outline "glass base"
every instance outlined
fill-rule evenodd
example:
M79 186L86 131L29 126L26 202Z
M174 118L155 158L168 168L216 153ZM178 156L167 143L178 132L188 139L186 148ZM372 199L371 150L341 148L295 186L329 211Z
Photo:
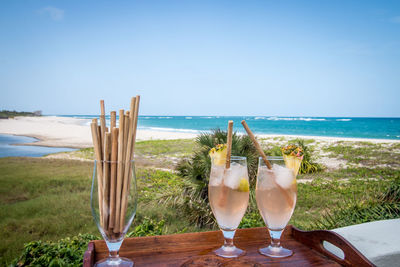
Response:
M97 267L105 267L110 266L117 267L115 266L128 267L133 267L134 265L134 264L131 260L126 258L120 257L113 258L109 257L109 258L104 259L97 262L96 263L94 266Z
M229 246L231 247L225 246L223 246L213 251L218 256L226 258L233 258L245 255L246 252L245 251L234 246Z
M260 248L259 251L261 254L270 257L277 258L281 258L288 257L293 255L293 251L290 250L282 247L281 246L277 247L267 246L269 247Z

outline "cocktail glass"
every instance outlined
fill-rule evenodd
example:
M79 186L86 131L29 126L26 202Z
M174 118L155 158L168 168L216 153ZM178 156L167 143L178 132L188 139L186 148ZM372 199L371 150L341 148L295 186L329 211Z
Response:
M295 176L293 170L286 167L284 162L283 157L267 157L273 167L269 170L260 156L259 161L256 188L256 200L259 211L265 223L268 228L271 239L270 245L259 249L260 253L267 256L279 258L291 256L294 252L281 246L280 241L281 235L292 215L295 207L297 195L297 185Z
M137 198L135 169L133 161L128 162L122 161L95 161L93 173L91 193L91 203L92 215L101 234L104 239L109 250L109 256L94 265L99 267L112 266L134 266L133 262L129 259L125 258L119 256L119 251L125 236L136 214ZM123 180L126 176L126 181Z
M216 255L227 258L234 258L245 254L245 251L234 246L233 239L237 228L247 208L249 199L249 185L248 180L247 162L245 157L232 156L231 161L230 168L226 170L225 165L219 165L213 162L212 165L208 189L210 203L213 213L222 232L224 237L224 245L216 250L214 251Z

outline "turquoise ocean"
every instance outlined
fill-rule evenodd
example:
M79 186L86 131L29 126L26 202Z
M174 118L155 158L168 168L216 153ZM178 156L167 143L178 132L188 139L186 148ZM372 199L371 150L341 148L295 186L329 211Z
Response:
M254 133L259 134L293 135L308 136L342 137L351 138L362 138L385 139L400 140L400 118L370 118L336 117L287 117L265 116L139 116L138 128L159 131L170 131L196 133L205 132L217 128L226 129L229 120L234 120L234 131L240 132L244 132L240 122L245 119ZM98 118L98 116L90 115L60 115L62 116L86 119ZM107 116L107 121L109 124L109 116Z
M249 126L255 134L293 135L294 136L314 136L377 139L400 140L400 118L363 118L341 117L286 117L264 116L139 116L138 128L156 131L166 131L196 133L206 132L217 128L226 129L229 120L234 120L234 131L245 133L240 123L242 120L246 120ZM16 146L12 144L22 144L36 141L36 139L28 137L4 135L0 135L0 157L20 156L39 157L47 154L74 150L67 148L54 148L35 146ZM84 119L81 123L89 126L91 119L100 117L97 115L56 115L64 117L72 117ZM107 116L107 122L109 125L109 116Z

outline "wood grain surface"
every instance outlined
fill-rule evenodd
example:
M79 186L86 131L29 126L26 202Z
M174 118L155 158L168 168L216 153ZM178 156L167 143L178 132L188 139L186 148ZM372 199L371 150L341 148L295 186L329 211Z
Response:
M269 258L259 254L258 248L265 246L269 243L269 236L265 227L244 229L237 230L234 242L236 246L246 250L246 255L233 259L225 259L214 255L212 251L223 245L223 237L220 231L181 234L133 238L127 238L121 247L120 256L129 258L134 261L136 267L145 266L240 266L354 266L375 266L359 252L353 246L340 236L330 231L315 231L305 232L289 225L284 232L282 240L283 246L294 251L294 255L288 258L278 259ZM84 267L92 266L96 262L108 256L108 250L104 241L97 240L90 242L84 257ZM345 255L344 260L336 257L324 249L321 243L325 240L342 249Z

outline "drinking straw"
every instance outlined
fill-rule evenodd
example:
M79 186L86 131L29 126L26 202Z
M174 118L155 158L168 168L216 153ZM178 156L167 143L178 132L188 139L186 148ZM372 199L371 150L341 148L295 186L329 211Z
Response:
M100 105L101 113L100 118L101 136L102 145L104 145L105 138L106 126L105 113L105 109L104 100L100 100Z
M116 198L116 209L115 216L114 233L119 233L120 218L121 204L121 192L123 180L123 175L124 169L123 162L121 161L123 158L125 146L124 148L124 134L125 130L124 125L125 125L124 120L124 111L122 108L119 112L119 126L120 126L119 130L118 151L118 158L117 177Z
M228 127L227 142L227 150L226 165L226 169L229 169L230 167L231 159L232 141L233 122L231 119L228 123Z
M101 127L99 124L97 127L97 132L98 140L100 148L100 152L99 150L100 155L100 159L103 160L103 140L101 136ZM102 167L102 163L100 160L99 165L100 163Z
M100 125L98 125L97 119L94 119L91 124L92 137L94 146L95 158L97 162L96 168L97 170L98 188L100 223L106 231L118 235L123 231L125 215L126 213L131 177L131 161L133 161L138 117L138 112L140 96L136 96L131 99L130 110L125 113L123 109L119 110L119 128L116 128L116 111L110 111L110 128L106 128L104 100L100 100L101 115L100 116Z
M132 145L134 141L133 137L134 129L134 119L135 113L136 97L131 97L130 112L128 110L127 113L128 117L126 118L127 122L129 119L129 128L126 128L127 138L127 147L126 145L127 151L125 157L125 163L126 165L124 171L124 180L121 197L121 204L120 223L119 228L120 226L120 231L123 231L124 222L126 210L127 200L127 196L129 191L130 175L131 170L132 150Z
M271 171L272 167L261 147L257 141L253 133L252 133L245 120L241 120L243 121L241 122L247 133L253 142L254 145L261 156L264 162ZM289 195L289 193L276 182L275 178L274 178L270 180L272 180L276 186L281 192L285 197L290 207L293 207L294 203L294 202L293 198Z
M115 208L116 195L117 163L118 157L117 159L118 153L118 128L113 127L112 130L112 136L111 157L111 171L110 192L110 212L109 229L114 228L115 215L116 207Z
M110 114L110 129L112 133L113 128L116 127L116 111L111 111Z
M96 162L97 160L96 166L97 170L98 188L98 194L99 208L100 218L102 218L102 207L103 199L102 195L103 189L102 179L103 175L102 175L101 154L101 146L99 140L97 119L93 119L91 125L91 130L94 148L95 156ZM100 222L102 222L101 219Z
M126 158L127 154L128 150L127 152L128 147L127 146L129 137L130 125L130 120L129 116L130 112L128 111L126 111L124 121L125 125L124 126L124 155L122 159L122 161Z
M232 139L233 121L229 121L228 124L227 143L227 151L225 168L223 174L222 179L221 196L218 202L218 205L222 207L226 205L227 200L228 188L225 184L224 181L226 175L227 175L226 171L230 168L231 158Z
M133 156L135 148L135 144L137 128L138 120L139 107L140 99L140 95L137 95L135 99L134 116L133 115L134 121L134 126L132 148L132 158L133 160Z
M104 155L103 174L104 178L103 183L103 202L104 200L103 207L103 223L104 229L108 229L109 214L110 206L110 167L109 160L110 162L111 140L111 133L107 132L106 132L104 138L105 136L104 147Z
M241 123L245 129L248 135L251 139L254 145L261 156L264 162L268 168L268 169L272 169L272 167L266 156L261 147L257 141L253 133L252 133L245 120L242 120Z

